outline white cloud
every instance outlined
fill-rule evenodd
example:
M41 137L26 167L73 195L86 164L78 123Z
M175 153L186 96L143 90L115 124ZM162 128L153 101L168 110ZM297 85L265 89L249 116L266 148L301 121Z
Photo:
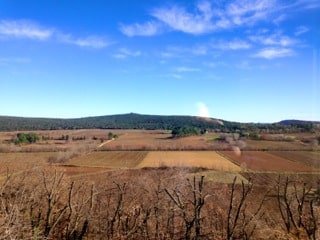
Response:
M223 67L227 66L228 65L224 62L220 61L212 61L208 62L204 62L203 64L208 67L212 68Z
M212 1L204 0L196 4L192 10L177 4L169 6L156 8L152 10L150 14L156 21L152 20L148 22L140 24L136 23L131 25L123 25L120 29L123 33L129 36L152 36L160 33L158 24L161 23L173 30L195 35L206 34L215 31L245 26L250 27L262 21L278 24L287 18L287 15L290 10L305 10L320 7L319 0L298 0L288 1L266 0L243 0L221 1Z
M241 40L234 40L230 41L220 41L214 42L211 44L212 48L223 50L240 50L247 49L251 48L251 44L245 41Z
M139 51L133 51L126 48L120 48L117 53L114 54L113 57L119 59L125 59L129 57L136 57L141 56L142 53Z
M197 105L197 116L208 118L210 117L209 110L206 104L202 102L198 102Z
M251 41L259 43L263 45L270 45L286 47L295 45L298 41L297 40L281 34L282 33L273 33L275 34L267 35L254 35L249 37L249 38Z
M295 2L297 6L305 9L311 9L318 8L320 7L320 3L319 0L298 0Z
M152 21L148 21L150 22L142 23L143 24L136 23L129 25L120 24L120 31L127 36L131 37L138 36L153 36L158 34L161 33L161 24L158 22Z
M202 56L207 55L209 50L209 46L206 45L208 44L197 44L197 45L189 47L173 46L168 46L163 50L160 53L160 57L165 58L183 58L186 56L192 55L197 56Z
M54 31L51 29L40 26L34 22L23 20L12 21L8 20L1 20L0 23L0 35L6 36L9 37L22 38L26 38L40 40L44 40L48 39L53 35Z
M287 15L285 14L281 14L280 16L276 17L273 21L274 24L279 25L281 25L279 24L287 19Z
M292 49L284 48L265 48L256 53L253 57L260 58L270 59L279 58L288 57L294 55L294 51Z
M301 26L297 27L295 32L295 36L299 36L309 31L309 28L305 26Z
M168 8L160 8L156 9L152 12L152 16L164 23L170 27L175 30L197 35L197 34L201 34L206 33L212 31L214 27L211 22L212 13L208 4L198 5L198 13L193 14L188 12L183 8L175 6Z
M189 11L182 7L176 6L155 9L151 14L155 18L169 26L174 30L196 35L208 33L216 30L223 29L250 24L254 24L258 21L266 19L275 7L277 3L273 0L240 0L229 3L223 8L217 4L214 6L208 1L203 1L197 5L193 12Z
M80 38L60 31L57 29L45 27L38 24L32 21L26 20L0 20L0 37L25 38L35 40L54 40L58 42L76 45L80 47L103 48L112 44L106 40L102 37L98 36L85 36Z
M265 20L271 13L277 5L275 0L238 0L229 4L226 9L226 14L231 20L233 24L237 25L254 24L259 21L261 20Z
M175 71L179 73L190 72L198 72L201 70L197 68L186 67L182 66L183 67L179 67L175 68Z
M59 34L58 37L59 41L65 43L72 44L81 47L97 48L98 49L106 47L110 45L111 43L105 40L104 38L96 36L89 36L82 38L76 38L70 35L64 34Z

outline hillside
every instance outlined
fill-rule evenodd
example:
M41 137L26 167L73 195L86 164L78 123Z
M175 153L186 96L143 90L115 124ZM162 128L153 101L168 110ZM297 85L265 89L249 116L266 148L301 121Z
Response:
M279 122L279 124L284 125L305 125L320 124L320 122L318 121L313 121L297 120L293 119L291 120L284 120Z
M144 115L131 113L129 114L113 115L105 116L89 117L73 119L36 118L11 117L9 116L0 116L0 131L27 130L43 130L66 129L90 129L92 128L107 129L171 129L175 127L186 126L193 126L201 128L214 128L221 127L225 122L220 120L203 118L188 116L168 116Z
M172 116L150 115L146 115L131 113L129 114L125 114L102 116L80 118L68 119L42 118L26 118L22 117L0 116L0 131L11 131L34 130L45 130L68 129L172 129L176 127L191 126L205 129L236 130L241 130L270 129L275 130L287 128L309 128L313 122L305 122L301 121L297 124L297 120L288 122L284 121L273 124L238 123L212 118L204 118L192 116Z

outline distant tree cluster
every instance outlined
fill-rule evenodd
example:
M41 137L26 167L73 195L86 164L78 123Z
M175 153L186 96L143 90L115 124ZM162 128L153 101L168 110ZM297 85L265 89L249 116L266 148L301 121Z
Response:
M86 140L86 136L79 136L77 137L72 137L72 140L75 141L79 141ZM63 140L65 140L64 138Z
M40 140L39 136L35 133L18 133L16 138L14 142L16 143L14 144L20 144L27 143L32 144L30 143L35 143Z
M190 126L186 126L184 127L177 127L172 130L172 136L175 137L182 137L198 135L204 134L206 133L206 129L202 129L195 127Z
M118 138L118 135L115 134L111 132L109 132L108 135L108 140L110 140Z
M60 139L63 140L68 141L69 139L69 135L62 135Z

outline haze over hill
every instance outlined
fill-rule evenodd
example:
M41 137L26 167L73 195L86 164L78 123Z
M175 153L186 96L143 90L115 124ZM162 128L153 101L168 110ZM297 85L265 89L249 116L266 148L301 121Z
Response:
M147 115L132 113L128 114L124 114L100 116L67 119L51 118L33 118L4 116L0 116L0 131L31 130L45 130L68 129L96 129L94 128L104 129L172 129L176 127L190 126L205 129L209 129L232 130L248 128L279 128L287 126L306 126L319 123L319 122L293 120L285 120L278 123L267 123L263 124L259 123L244 123L234 122L213 118L208 118L192 116L174 116L152 115Z

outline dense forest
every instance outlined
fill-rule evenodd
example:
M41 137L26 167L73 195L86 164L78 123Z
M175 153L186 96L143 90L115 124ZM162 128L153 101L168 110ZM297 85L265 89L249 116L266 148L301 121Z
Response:
M191 127L202 129L226 132L231 131L240 131L275 132L312 131L312 129L319 128L320 122L313 122L293 120L288 120L277 123L268 124L250 123L242 123L226 121L212 118L205 118L190 116L172 116L146 115L131 113L129 114L113 115L81 118L69 119L39 118L30 118L3 116L0 116L0 131L16 131L39 130L75 129L151 129L163 129L172 130L176 128Z

